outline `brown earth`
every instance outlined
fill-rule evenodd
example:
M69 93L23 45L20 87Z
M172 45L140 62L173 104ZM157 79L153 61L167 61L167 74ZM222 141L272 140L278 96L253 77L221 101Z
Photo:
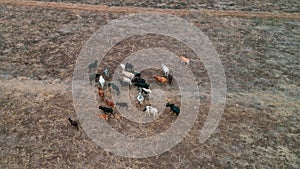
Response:
M78 131L70 126L67 120L68 116L76 119L72 98L72 75L78 55L88 38L107 22L130 13L156 10L157 3L150 1L141 5L134 1L127 3L121 0L118 8L106 8L108 2L95 1L76 3L76 11L71 4L57 3L50 4L43 2L25 2L32 5L26 5L22 2L2 1L0 7L0 68L1 72L0 87L1 92L0 123L0 168L195 168L299 168L300 162L299 153L299 113L300 107L299 38L300 32L299 11L293 9L299 5L298 1L284 1L279 2L269 1L268 5L256 5L249 2L229 1L236 5L225 5L221 12L213 0L212 5L202 6L205 12L189 12L195 2L177 7L168 1L165 5L168 10L160 8L158 12L163 11L170 11L194 24L209 37L219 54L225 70L227 87L227 99L224 113L216 131L203 145L198 142L198 135L208 112L210 97L210 85L208 76L204 66L188 48L171 38L163 38L156 35L135 36L119 43L107 54L105 64L117 66L119 59L146 47L164 47L176 54L190 56L195 64L191 67L201 90L201 102L197 122L184 140L172 149L158 156L140 159L126 158L112 154L97 146L86 134L82 128ZM144 125L133 123L123 118L112 118L107 122L117 130L127 135L146 136L159 133L169 127L177 118L166 110L156 122ZM98 7L82 5L84 4L101 4L102 8ZM142 6L155 8L133 8L129 6ZM268 12L262 18L259 12ZM283 14L271 13L275 10ZM237 11L233 15L229 10ZM181 8L183 12L173 9ZM230 4L227 0L223 4Z

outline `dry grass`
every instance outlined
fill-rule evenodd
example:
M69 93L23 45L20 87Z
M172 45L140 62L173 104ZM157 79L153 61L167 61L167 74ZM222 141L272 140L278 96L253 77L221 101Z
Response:
M0 168L192 168L299 168L299 76L297 72L298 62L300 25L298 13L290 14L259 13L203 10L198 12L186 10L171 10L125 7L116 7L94 6L79 4L64 4L27 1L1 1L0 10L0 68L1 72L0 87L0 133ZM70 126L66 117L76 118L72 99L71 86L72 74L77 57L86 40L102 25L127 13L153 11L175 13L200 28L210 39L220 55L226 75L228 93L225 111L216 131L203 145L198 142L199 131L203 125L209 109L210 95L210 85L208 75L202 62L195 59L194 53L181 43L171 38L154 35L135 36L119 43L106 56L104 65L115 69L122 58L146 47L164 47L176 54L190 56L194 62L192 70L199 83L201 103L196 123L185 139L172 149L158 156L141 159L124 158L110 153L95 144L86 134L82 128L78 131ZM109 119L108 123L117 130L125 134L141 137L157 134L169 127L176 118L166 110L157 121L144 125L132 122L124 118ZM151 77L151 71L144 75ZM137 90L132 90L132 95L136 94ZM99 97L99 104L104 104ZM178 98L172 101L179 103ZM136 103L132 97L132 103Z

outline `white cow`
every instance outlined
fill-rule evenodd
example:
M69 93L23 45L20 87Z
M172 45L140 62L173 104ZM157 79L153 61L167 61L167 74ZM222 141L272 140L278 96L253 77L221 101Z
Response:
M166 65L162 64L162 68L165 75L167 77L169 73L169 69Z
M148 94L148 93L152 93L153 92L149 89L143 88L141 89Z
M123 81L129 83L131 86L132 83L130 79L126 77L123 77Z
M101 75L99 79L99 82L103 90L105 84L105 80L102 75Z
M123 69L122 74L131 79L132 79L136 76L134 74L124 70Z
M143 110L145 112L146 111L150 117L151 115L152 114L154 118L158 117L158 109L155 108L150 106L146 106Z
M121 70L125 70L125 65L121 63L120 62L120 67L123 69Z
M137 97L137 101L138 100L140 104L142 104L144 100L144 97L143 97L141 92L140 91Z

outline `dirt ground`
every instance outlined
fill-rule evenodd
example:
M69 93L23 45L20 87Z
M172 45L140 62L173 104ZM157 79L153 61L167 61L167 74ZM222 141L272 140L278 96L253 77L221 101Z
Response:
M135 36L119 43L106 56L107 62L103 64L117 66L119 59L146 47L164 47L176 54L189 56L195 63L191 68L198 81L201 103L196 123L184 140L169 151L157 156L139 159L121 157L106 151L94 143L80 126L79 131L71 127L67 120L68 116L77 119L72 100L72 77L76 60L82 48L91 35L108 22L126 15L130 12L110 12L89 10L77 10L58 8L63 3L70 3L74 1L63 1L55 3L56 7L47 7L45 0L40 5L19 5L15 3L8 4L0 2L0 104L0 168L158 168L300 168L300 129L299 125L300 95L300 61L299 52L300 22L299 1L258 1L254 3L243 1L192 1L185 1L181 3L174 1L117 1L113 2L96 0L76 2L76 6L83 4L116 6L122 11L134 6L147 11L150 7L172 10L176 14L176 9L195 10L200 11L179 16L199 27L209 37L220 56L226 74L227 94L225 110L217 129L205 143L200 144L198 140L199 131L202 127L208 113L210 102L210 83L207 72L202 62L198 60L191 50L174 39L155 35ZM157 121L149 124L141 125L122 118L111 118L108 123L114 128L126 135L147 136L159 133L167 129L176 118L166 110ZM240 16L222 16L202 13L200 9L234 11L240 12ZM269 12L267 17L242 17L245 12ZM294 19L290 18L288 14L293 14ZM283 14L278 18L278 12ZM99 72L104 67L98 67ZM103 102L98 97L99 103ZM175 103L181 102L175 99Z

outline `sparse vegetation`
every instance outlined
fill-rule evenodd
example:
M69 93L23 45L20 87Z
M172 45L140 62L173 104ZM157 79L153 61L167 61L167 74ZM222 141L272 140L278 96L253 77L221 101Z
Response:
M179 56L188 56L193 59L191 68L199 83L201 104L195 125L185 139L174 148L158 156L144 159L128 159L107 152L92 141L80 127L78 131L71 127L67 119L70 117L75 120L76 116L72 103L71 82L75 62L83 45L94 32L111 20L124 16L127 12L117 13L56 9L31 6L19 6L0 4L0 130L0 168L144 168L295 168L300 168L299 113L300 108L299 91L299 46L300 20L230 17L195 14L182 16L183 18L197 26L209 37L219 54L225 70L228 91L225 111L217 129L211 137L203 144L198 143L198 134L206 118L210 104L210 83L207 72L203 64L187 46L173 38L154 35L134 36L120 42L108 52L102 67L117 68L123 58L143 48L156 47L164 47ZM156 0L143 2L137 1L119 1L109 4L109 1L94 0L83 3L122 6L143 6L175 9L177 4L186 9L196 8L237 10L299 13L299 1L279 1L269 0L267 5L260 1L205 1L198 3L193 0L186 1L183 5L174 1L158 1L166 4L160 7ZM176 118L165 111L159 117L157 121L148 124L138 124L123 118L111 118L108 123L116 130L128 136L146 137L158 134L169 128ZM151 79L155 71L149 71L144 78ZM179 106L180 101L173 96L171 102ZM124 106L124 111L128 108L126 103L118 103L116 107ZM171 85L176 86L176 77ZM95 97L99 91L95 89ZM76 2L69 0L61 2Z

